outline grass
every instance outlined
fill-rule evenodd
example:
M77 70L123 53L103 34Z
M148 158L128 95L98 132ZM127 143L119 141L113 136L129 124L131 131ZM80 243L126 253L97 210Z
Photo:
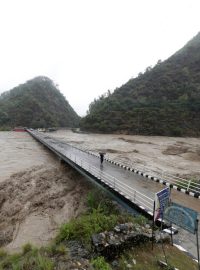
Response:
M106 215L99 210L94 209L91 214L86 214L76 219L71 220L70 222L61 226L60 231L56 238L56 242L57 244L65 240L80 240L87 245L90 241L92 234L98 233L102 232L106 230L110 230L118 223L118 219L119 219L117 215Z
M125 214L120 214L118 209L116 207L103 193L99 191L95 193L89 193L87 201L88 205L88 211L78 218L72 220L68 223L62 225L58 234L56 237L56 244L62 243L63 241L70 240L78 240L83 242L84 244L89 245L91 244L91 235L105 231L112 230L116 224L121 223L132 221L133 222L134 220L132 216ZM138 219L138 222L141 222L141 219Z
M54 262L53 258L65 255L69 255L68 254L66 247L62 245L57 245L53 244L44 248L43 247L39 249L35 247L34 247L29 243L22 247L22 251L23 252L10 255L5 252L2 249L0 252L0 270L53 270L55 265L55 260Z
M105 261L104 257L98 257L94 259L91 261L91 263L95 270L112 270L112 269L109 264Z
M128 264L132 265L130 269L139 270L159 270L163 269L158 265L157 261L160 260L165 261L161 246L158 244L154 246L154 250L152 252L151 245L149 244L144 245L146 246L141 246L128 252L121 256L120 260L119 261L119 270L126 270L127 268L127 264ZM180 270L197 270L197 263L176 248L170 245L171 244L167 244L166 243L165 248L168 264L179 269ZM133 260L135 260L136 264L133 263ZM164 269L166 270L170 269L169 267L168 269Z
M50 270L57 269L55 266L55 260L59 261L59 255L69 255L66 249L63 245L59 246L51 245L45 248L38 249L34 247L29 244L22 248L24 249L21 253L9 255L1 250L0 265L0 270ZM155 244L153 252L150 244L145 244L147 245L142 245L129 251L124 253L118 260L118 266L113 268L109 263L105 261L104 257L98 257L91 260L91 264L95 270L109 270L113 269L118 270L125 270L129 269L138 270L168 270L171 268L161 268L156 261L160 260L165 261L161 246ZM168 263L172 266L177 268L180 270L197 270L197 264L190 258L176 248L166 243L165 248ZM133 263L135 260L136 264Z
M68 250L65 245L61 243L61 244L56 245L56 244L54 241L53 243L45 247L41 248L43 251L47 253L50 257L64 255L68 255Z
M6 256L7 256L7 252L5 250L1 249L0 250L0 260Z
M33 247L29 244L28 243L21 253L11 255L7 255L3 257L0 261L0 269L5 270L3 269L10 270L53 270L54 265L52 260L39 249Z

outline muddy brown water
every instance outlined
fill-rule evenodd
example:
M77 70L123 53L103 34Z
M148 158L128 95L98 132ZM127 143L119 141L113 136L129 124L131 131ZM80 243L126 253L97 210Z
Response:
M41 165L43 164L47 164L51 167L55 167L58 163L55 157L41 145L41 144L34 140L32 138L30 135L24 132L0 132L0 172L1 170L0 178L0 182L4 180L13 174L27 169L33 166Z
M90 188L88 182L79 174L66 165L60 164L58 159L49 151L31 137L28 133L8 132L0 132L0 169L1 173L0 178L0 247L2 246L11 252L19 250L21 246L28 242L38 246L47 244L56 234L61 223L69 221L72 217L77 217L85 207L85 196Z

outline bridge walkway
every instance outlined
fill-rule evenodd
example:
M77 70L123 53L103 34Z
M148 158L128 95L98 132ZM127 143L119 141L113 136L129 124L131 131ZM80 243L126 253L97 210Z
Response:
M125 170L117 166L106 161L104 161L102 167L100 164L100 160L99 158L63 142L51 137L44 135L46 134L36 132L36 135L43 139L48 144L55 148L59 152L68 157L72 159L76 162L83 162L88 165L88 170L95 169L98 174L100 178L107 178L114 183L118 181L124 184L127 189L133 189L133 193L130 194L134 196L134 190L146 196L141 199L140 202L144 201L144 206L142 202L141 204L145 207L146 205L148 210L152 211L153 207L153 201L156 193L165 187L161 184L153 181L149 179L135 173L131 171ZM199 199L189 196L188 195L172 189L171 192L172 200L185 206L194 209L200 213L200 203ZM147 196L151 201L145 202Z

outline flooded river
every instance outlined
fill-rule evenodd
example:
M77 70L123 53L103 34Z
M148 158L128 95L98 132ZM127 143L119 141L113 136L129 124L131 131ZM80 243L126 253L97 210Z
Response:
M28 242L38 246L46 244L54 237L61 223L68 221L72 218L77 216L84 209L85 199L90 186L81 175L67 166L59 163L59 159L39 143L34 140L28 133L14 132L0 132L0 172L0 247L3 246L10 251L18 251L20 247Z
M43 146L33 139L30 135L25 132L0 132L0 172L1 170L0 178L0 182L4 180L13 174L30 168L30 167L39 165L46 164L51 167L56 165L56 158L47 151Z
M56 157L28 134L19 132L0 132L0 210L0 246L4 246L11 251L16 251L22 245L29 241L37 245L45 244L54 237L60 224L79 214L84 207L84 196L90 188L90 186L83 177L67 166L61 165ZM169 173L188 178L200 179L200 139L196 138L182 138L141 136L119 135L82 134L74 133L69 130L63 130L46 134L77 146L82 147L97 153L100 151L106 152L106 156L117 160L121 160L141 167L141 170L146 167L156 172L165 171ZM190 249L196 257L196 252L194 248L195 238L181 230L179 237L184 245ZM195 203L200 204L199 199Z

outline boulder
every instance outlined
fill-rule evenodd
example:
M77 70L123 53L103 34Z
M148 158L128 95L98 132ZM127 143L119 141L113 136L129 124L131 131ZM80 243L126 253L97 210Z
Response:
M149 231L145 228L140 226L135 226L135 224L131 223L127 223L125 224L120 224L116 226L115 227L113 231L105 232L97 234L92 235L92 243L94 247L95 252L96 252L101 255L108 258L113 258L117 255L122 252L123 249L132 247L151 240L152 238L152 234L145 231Z

